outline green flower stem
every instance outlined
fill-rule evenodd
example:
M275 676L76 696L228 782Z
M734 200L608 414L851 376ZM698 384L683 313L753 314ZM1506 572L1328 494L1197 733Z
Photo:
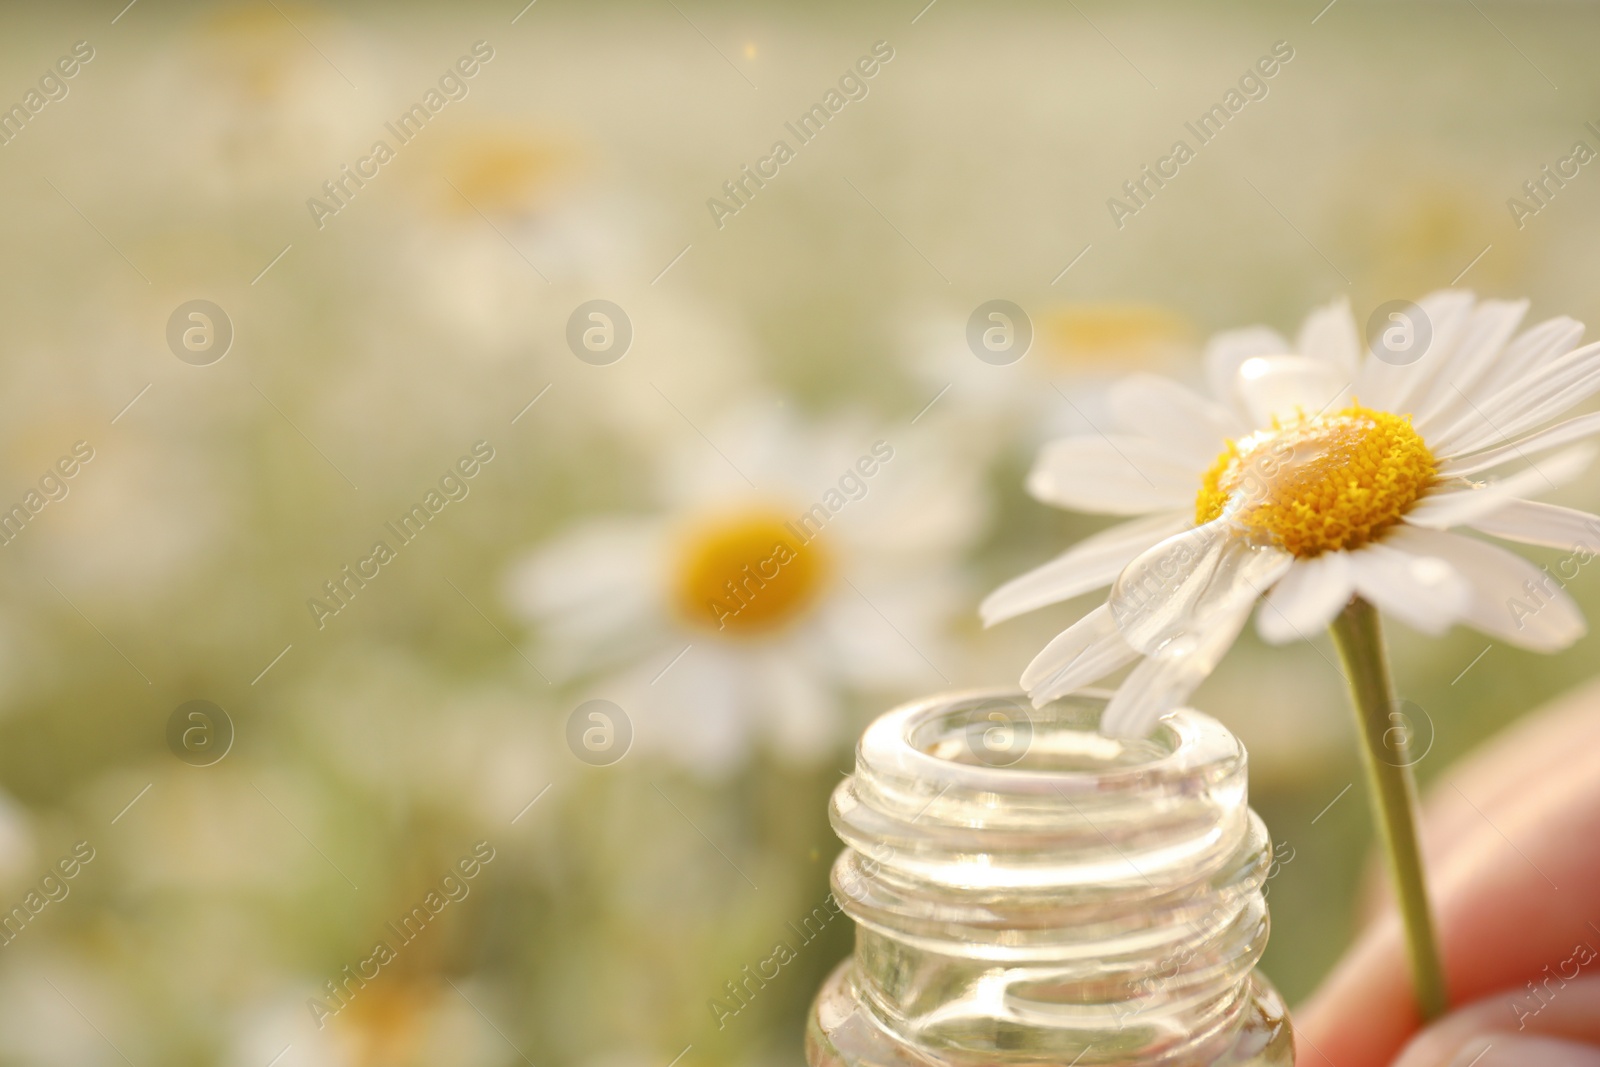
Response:
M1396 705L1378 613L1371 604L1357 596L1335 619L1330 628L1347 673L1353 709L1356 713L1375 818L1387 855L1388 865L1404 924L1417 1004L1425 1021L1440 1017L1448 1008L1446 987L1426 887L1415 822L1415 788L1401 721L1395 715Z

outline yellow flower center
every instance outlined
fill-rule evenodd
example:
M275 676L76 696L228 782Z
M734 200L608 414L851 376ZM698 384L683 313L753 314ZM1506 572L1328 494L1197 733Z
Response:
M475 217L478 210L492 216L520 216L538 210L574 165L577 154L565 141L555 136L536 138L511 129L492 128L466 134L447 145L445 169L459 193L446 187L441 201L451 212L462 217Z
M719 515L690 529L682 541L674 574L674 603L681 616L689 622L726 636L750 636L774 631L798 617L818 598L829 570L829 561L817 544L807 542L776 513L762 509Z
M1196 523L1204 523L1226 516L1253 536L1304 558L1326 551L1359 547L1396 523L1432 483L1438 468L1434 457L1407 417L1368 409L1357 404L1331 415L1309 418L1304 415L1229 443L1205 475L1196 502Z

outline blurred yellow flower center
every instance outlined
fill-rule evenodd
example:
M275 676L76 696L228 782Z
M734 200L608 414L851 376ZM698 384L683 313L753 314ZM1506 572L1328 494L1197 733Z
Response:
M456 190L446 189L441 201L454 213L473 218L479 210L492 216L516 216L537 210L573 164L575 153L563 142L554 137L535 139L518 131L498 130L479 131L449 146L446 167Z
M1407 417L1356 406L1313 419L1303 416L1229 443L1205 475L1196 502L1196 523L1205 523L1225 515L1252 534L1303 558L1326 551L1359 547L1399 520L1433 482L1437 467L1434 457Z
M1125 368L1131 363L1142 364L1152 362L1164 352L1180 346L1188 331L1185 321L1166 309L1140 304L1090 304L1067 306L1042 316L1041 333L1050 343L1046 349L1068 364L1110 363Z
M674 574L674 600L680 615L691 623L728 636L746 636L770 632L797 618L816 601L828 572L828 560L815 543L807 543L777 514L764 510L725 514L692 528L682 542Z

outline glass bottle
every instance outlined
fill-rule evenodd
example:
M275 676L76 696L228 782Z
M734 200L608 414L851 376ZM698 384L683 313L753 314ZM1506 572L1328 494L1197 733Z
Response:
M1081 693L1035 709L1021 694L986 692L939 696L904 705L873 722L858 743L856 772L835 790L831 807L832 826L847 846L831 871L834 900L858 924L855 952L825 982L812 1008L806 1039L809 1067L960 1067L1121 1065L1291 1067L1293 1035L1282 999L1254 969L1268 938L1268 918L1263 889L1273 858L1272 840L1247 802L1245 749L1220 723L1189 709L1173 713L1145 740L1112 739L1096 733L1105 695Z

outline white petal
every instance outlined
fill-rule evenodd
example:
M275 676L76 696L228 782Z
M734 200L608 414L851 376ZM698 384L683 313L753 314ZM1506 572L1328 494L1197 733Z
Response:
M1117 689L1102 718L1100 730L1109 736L1145 736L1161 716L1180 705L1215 667L1239 635L1258 596L1291 567L1293 558L1284 552L1253 548L1238 538L1229 538L1202 594L1192 602L1184 617L1171 619L1165 638ZM1123 635L1129 634L1124 622Z
M1474 302L1473 293L1463 290L1441 290L1427 295L1416 303L1426 319L1431 335L1428 346L1416 362L1402 365L1388 363L1369 352L1356 379L1354 393L1367 407L1401 413L1414 410L1413 400L1425 386L1435 380L1439 368L1450 361L1461 335L1461 329L1470 316Z
M1361 348L1357 328L1350 311L1348 299L1342 298L1316 310L1306 319L1297 337L1294 351L1300 355L1322 362L1334 370L1336 376L1343 381L1350 381L1357 371Z
M1287 340L1275 330L1264 326L1253 326L1217 333L1206 345L1204 359L1208 384L1214 397L1231 408L1242 411L1236 391L1238 369L1246 360L1260 356L1289 355L1293 350Z
M1117 525L1083 540L1052 561L1009 581L990 594L980 605L980 612L985 626L1109 585L1126 565L1146 549L1183 529L1192 517L1186 512L1177 514L1160 514Z
M546 651L540 668L566 676L598 665L622 662L656 641L670 589L670 529L659 520L625 517L580 521L514 563L504 579L502 596L509 609L526 622L538 624Z
M1426 437L1429 430L1443 427L1457 420L1470 406L1470 397L1489 395L1494 389L1480 384L1503 357L1505 346L1526 313L1529 301L1489 301L1479 304L1461 330L1457 343L1439 360L1419 360L1419 371L1429 379L1419 389L1412 407L1413 423Z
M1043 502L1075 510L1108 514L1139 515L1191 506L1199 486L1198 475L1215 456L1186 458L1150 439L1121 435L1088 435L1051 442L1042 448L1026 483L1030 493Z
M640 587L656 557L662 555L660 545L668 531L656 520L617 516L578 522L532 551L513 568L506 583L506 598L513 610L528 620L559 618L598 599L611 600L622 594L633 593L632 600L642 599Z
M1403 413L1415 410L1415 400L1438 376L1440 368L1448 362L1456 349L1462 326L1472 312L1474 298L1470 291L1443 290L1432 293L1416 302L1423 321L1412 320L1415 330L1427 329L1428 343L1414 363L1399 365L1378 357L1378 353L1368 345L1354 384L1354 394L1369 408Z
M1165 642L1175 626L1189 619L1210 586L1234 537L1225 522L1214 521L1169 537L1136 557L1117 577L1108 599L1108 607L1132 646L1146 654Z
M1445 560L1403 552L1387 539L1381 543L1372 543L1348 553L1356 592L1385 612L1426 633L1439 634L1464 615L1471 598L1471 588L1466 578Z
M1100 732L1111 737L1142 737L1148 735L1162 716L1182 705L1209 673L1196 663L1182 657L1147 658L1136 667L1114 694L1102 717ZM1239 614L1240 630L1248 616L1247 609Z
M1491 366L1473 394L1486 397L1521 378L1539 371L1576 348L1585 330L1584 323L1565 316L1559 316L1534 325L1510 343L1502 357Z
M1217 607L1217 598L1235 589L1262 595L1293 561L1290 555L1277 549L1250 547L1226 521L1218 520L1168 538L1139 556L1119 575L1107 602L1129 645L1148 655L1175 642L1186 640L1206 626L1207 614Z
M840 710L829 680L814 669L814 664L802 662L784 650L767 648L755 656L768 703L754 710L765 713L765 726L773 742L773 754L781 762L803 766L815 766L832 753L840 732Z
M1021 677L1020 683L1037 706L1096 681L1136 658L1138 654L1124 642L1107 606L1101 605L1058 636L1030 662Z
M1176 381L1154 374L1137 374L1119 380L1109 389L1108 404L1117 426L1130 433L1155 438L1203 456L1214 457L1223 449L1225 440L1238 436L1247 430L1231 410L1194 392Z
M1305 416L1315 416L1321 413L1347 389L1348 381L1328 364L1302 356L1253 357L1239 367L1237 390L1254 425L1269 426L1275 418L1289 420L1304 412Z
M1423 553L1446 562L1470 579L1470 600L1462 618L1473 627L1516 646L1543 652L1557 651L1572 644L1587 631L1582 613L1560 586L1560 581L1504 548L1452 533L1400 526L1385 540L1408 552Z
M676 763L702 777L715 780L732 772L745 762L753 745L753 702L767 699L767 694L753 691L747 683L747 671L737 650L718 646L714 643L700 643L657 680L659 684L642 686L640 699L647 702L634 723L641 745L664 750Z
M1429 444L1438 454L1453 455L1497 445L1548 422L1600 390L1600 344L1590 344L1568 353L1541 370L1529 374L1472 406L1472 410L1443 432L1429 437Z
M1508 444L1448 460L1443 465L1443 473L1450 475L1470 475L1516 459L1526 460L1543 451L1600 434L1600 411L1572 418Z
M1333 550L1306 560L1297 560L1268 594L1257 616L1257 628L1261 637L1270 643L1280 644L1307 639L1324 629L1349 601L1354 592L1354 580L1348 553Z
M1405 515L1406 521L1415 525L1441 529L1470 522L1479 517L1491 514L1512 499L1535 495L1555 488L1578 477L1586 470L1600 446L1584 444L1567 449L1513 474L1474 488L1435 491L1423 498Z
M1489 514L1474 519L1466 524L1479 531L1504 539L1522 543L1575 551L1581 546L1585 548L1592 542L1600 544L1600 516L1570 508L1530 500L1511 500Z

